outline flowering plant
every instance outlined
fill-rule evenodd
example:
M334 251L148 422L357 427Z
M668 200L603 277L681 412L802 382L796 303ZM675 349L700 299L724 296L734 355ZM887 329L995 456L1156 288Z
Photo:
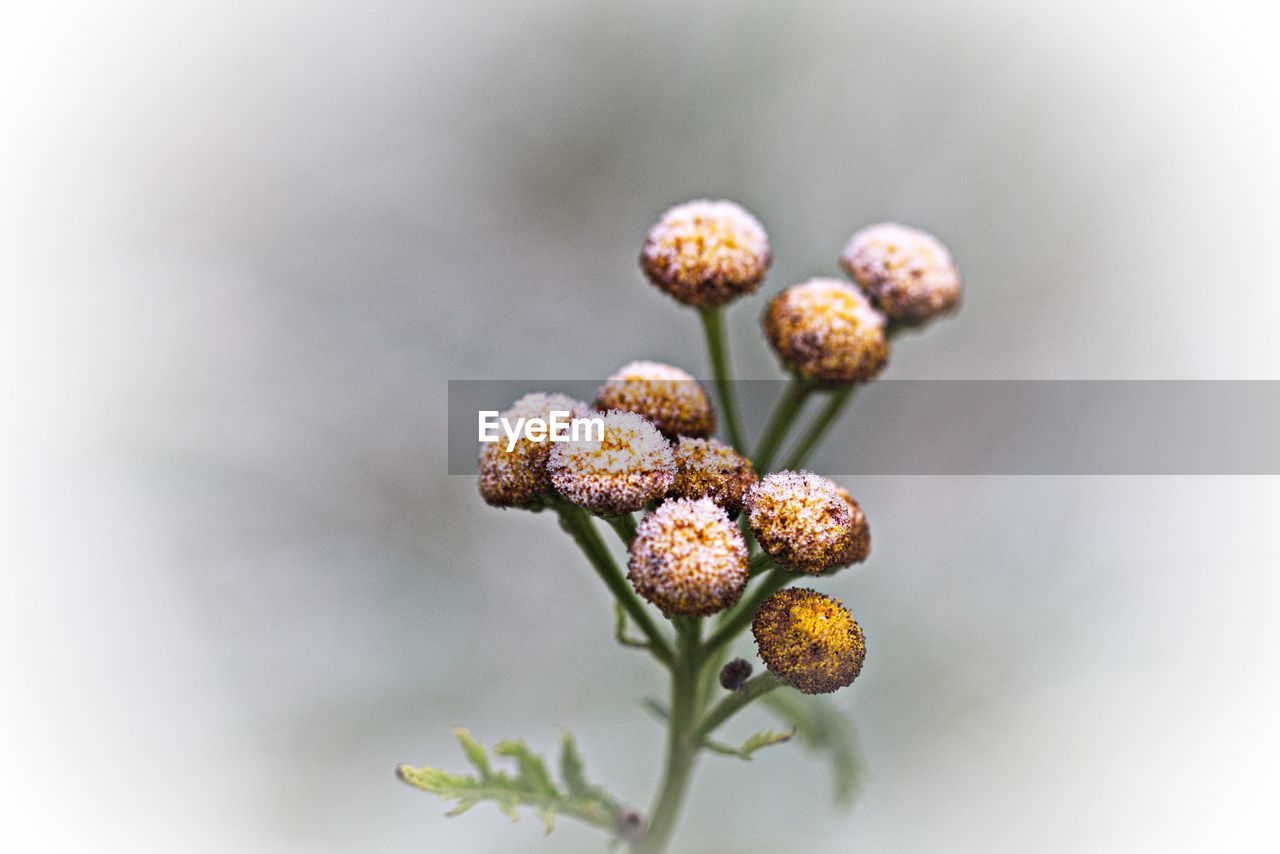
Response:
M831 755L838 798L850 800L856 780L856 753L846 717L816 697L850 685L862 670L867 648L863 631L840 601L812 589L787 586L801 576L823 577L865 560L871 548L867 519L857 501L835 483L802 467L858 389L884 370L892 337L956 309L962 285L945 247L931 235L895 224L875 225L855 233L839 259L853 283L821 277L787 288L769 300L763 319L766 338L792 379L750 454L738 418L723 329L724 305L757 289L772 259L766 232L756 218L733 202L695 201L670 209L647 234L640 265L652 284L701 314L719 399L719 418L704 388L683 369L648 361L630 362L602 385L591 405L559 394L531 393L516 401L503 418L601 415L603 433L557 442L529 437L485 446L480 457L479 493L491 506L553 512L616 599L616 638L622 645L647 651L670 674L670 699L648 705L667 727L666 766L650 813L642 815L587 779L576 743L564 735L556 782L543 759L518 741L500 741L491 753L514 761L515 773L494 770L488 752L464 730L455 731L474 774L403 765L396 770L403 781L455 803L451 816L489 800L514 819L520 806L532 807L550 829L557 813L599 827L636 853L655 854L668 848L696 763L703 751L748 760L755 751L793 739ZM715 738L721 724L757 700L784 721L786 729L758 732L736 747ZM827 398L777 471L772 465L810 396ZM766 670L756 675L746 659L729 657L728 647L749 629ZM625 576L599 531L596 519L615 529L629 555ZM719 420L727 443L712 437Z

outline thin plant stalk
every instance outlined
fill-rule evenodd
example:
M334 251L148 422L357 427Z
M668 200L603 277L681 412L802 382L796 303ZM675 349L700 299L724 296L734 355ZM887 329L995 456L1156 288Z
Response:
M762 475L768 472L774 456L782 443L813 388L812 383L793 377L782 397L778 401L763 434L758 448L752 459L757 471Z
M717 728L740 710L770 691L783 685L772 673L766 671L749 679L741 688L723 699L705 715L694 734L698 744L703 743Z
M629 547L631 542L635 536L637 524L633 514L628 513L620 516L602 516L614 529L625 546Z
M780 567L774 567L763 575L737 605L722 614L719 624L706 643L707 654L712 655L730 642L751 623L756 611L766 598L785 586L794 578L795 574Z
M862 384L858 383L851 383L839 387L830 394L826 403L802 436L785 465L785 469L798 470L804 466L808 458L840 416ZM890 325L886 334L891 342L907 328L900 325Z
M699 312L702 322L719 398L723 422L731 443L738 452L746 455L745 437L741 430L732 375L728 360L727 337L724 328L723 307L704 308Z
M703 657L700 642L700 621L688 618L675 618L679 650L671 672L671 692L667 754L664 774L649 826L643 838L633 845L633 851L639 854L660 854L666 850L683 804L691 775L696 763L701 741L696 734L700 725L699 691L700 673Z
M847 384L830 393L825 404L815 417L786 461L785 468L792 470L798 470L805 464L809 456L838 419L858 388L859 384Z

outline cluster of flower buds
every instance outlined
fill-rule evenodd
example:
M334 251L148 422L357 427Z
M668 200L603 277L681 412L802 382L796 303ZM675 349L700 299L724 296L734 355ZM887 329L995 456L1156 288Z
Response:
M608 518L644 511L629 545L628 579L637 594L670 616L705 617L734 607L747 588L756 545L781 572L818 576L866 560L871 546L866 514L848 492L828 479L808 471L757 472L748 456L712 437L718 420L706 390L685 370L652 361L632 361L602 383L592 405L557 394L529 394L517 401L504 416L545 417L552 409L603 417L604 433L557 443L520 438L511 448L486 444L480 460L480 491L486 502L499 507L538 508L560 500ZM799 380L827 387L872 381L888 363L890 332L901 326L918 326L957 308L962 284L947 250L937 239L921 231L886 222L855 232L838 261L853 282L816 277L784 289L769 301L763 316L764 335L786 371ZM641 254L641 268L651 283L680 302L707 312L758 289L772 259L767 234L755 216L733 202L697 200L671 208L648 233ZM752 629L761 659L776 678L806 693L824 693L850 684L861 671L866 648L862 630L839 601L809 589L784 588L763 599L753 616ZM725 686L737 690L752 670L740 659L721 676ZM733 522L745 514L743 528Z

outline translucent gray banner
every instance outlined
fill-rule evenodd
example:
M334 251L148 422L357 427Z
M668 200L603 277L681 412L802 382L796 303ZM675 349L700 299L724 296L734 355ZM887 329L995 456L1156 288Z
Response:
M822 446L810 458L810 465L828 475L1280 475L1280 381L932 381L882 380L860 388ZM482 410L503 410L530 391L559 392L591 403L601 381L450 380L448 392L448 457L450 474L475 474L479 451L478 416ZM787 381L741 381L734 383L746 433L754 444L776 401L786 392ZM825 401L825 393L815 393L798 419L793 434L798 435ZM718 402L714 382L702 383Z

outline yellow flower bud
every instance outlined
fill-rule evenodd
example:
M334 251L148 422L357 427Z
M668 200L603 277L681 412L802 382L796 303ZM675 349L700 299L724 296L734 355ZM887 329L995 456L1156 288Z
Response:
M849 612L838 600L812 590L800 588L786 588L773 594L765 600L755 614L752 629L760 656L770 671L782 681L807 694L829 693L852 683L861 672L866 650L863 632Z

